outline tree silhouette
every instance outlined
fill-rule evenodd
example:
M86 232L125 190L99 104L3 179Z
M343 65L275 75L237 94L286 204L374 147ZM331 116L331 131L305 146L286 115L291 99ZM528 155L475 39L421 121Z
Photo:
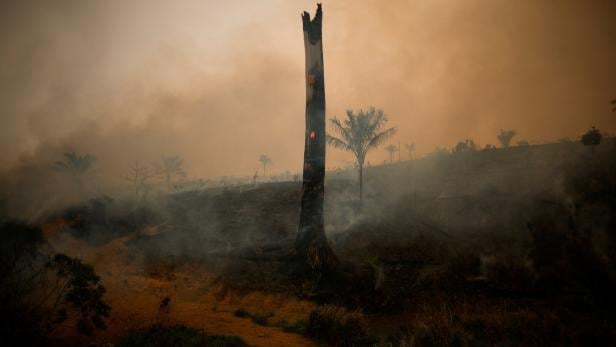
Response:
M602 137L600 131L593 126L592 128L581 137L581 141L584 145L592 147L591 148L591 153L594 153L594 150L595 146L599 145L601 141Z
M81 156L72 151L64 154L65 160L56 162L55 166L59 171L63 171L81 175L89 172L93 167L94 162L97 161L95 157L88 154Z
M259 158L259 162L263 165L263 175L265 178L266 171L266 167L272 163L272 162L271 158L267 155L266 154L262 154Z
M171 182L174 176L186 177L185 171L183 169L183 160L178 156L163 156L161 159L162 165L163 166L159 168L164 176L167 187L170 187Z
M405 149L408 151L409 155L409 159L413 159L413 155L415 151L415 145L414 143L408 144L409 143L405 144Z
M395 133L395 128L382 129L388 120L382 110L372 107L367 111L359 110L356 115L351 109L346 112L347 119L341 120L334 117L330 120L333 130L341 137L337 137L327 134L327 143L337 148L352 152L355 156L357 161L359 172L359 196L361 201L363 197L363 167L367 152L371 149L376 147Z
M473 140L466 139L465 141L461 141L457 143L455 147L452 150L453 153L459 153L476 151L477 150L477 146L474 142Z
M145 192L147 187L147 181L151 178L155 176L154 172L147 167L142 165L137 161L135 161L134 165L130 167L128 172L124 177L133 187L134 198L133 205L133 220L135 228L136 228L138 224L137 217L137 212L140 200L145 196Z
M394 153L398 151L398 147L392 144L388 145L390 146L385 147L385 150L389 152L390 156L390 163L393 163L393 157Z
M503 148L508 148L510 145L512 138L518 133L514 130L505 130L501 129L497 137Z

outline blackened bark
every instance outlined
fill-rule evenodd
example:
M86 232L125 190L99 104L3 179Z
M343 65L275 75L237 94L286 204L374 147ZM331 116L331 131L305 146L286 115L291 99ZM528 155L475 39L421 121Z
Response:
M298 257L307 265L314 274L318 274L335 266L336 259L327 241L325 234L323 212L326 140L325 133L325 99L322 42L322 15L321 4L318 4L316 15L311 22L309 13L303 12L302 17L305 49L306 69L306 123L302 194L300 220L295 246Z

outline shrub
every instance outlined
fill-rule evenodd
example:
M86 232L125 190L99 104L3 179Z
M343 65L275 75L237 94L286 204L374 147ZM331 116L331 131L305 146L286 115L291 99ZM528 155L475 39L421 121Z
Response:
M249 316L249 312L243 308L240 308L234 312L234 316L242 318L248 317Z
M349 311L344 308L331 305L324 305L313 310L310 315L306 330L307 335L323 341L330 346L360 346L369 345L370 343L363 315L360 311Z
M304 334L306 331L306 322L303 320L299 320L294 323L289 323L289 322L285 320L281 320L276 323L276 326L280 328L285 332L295 333L300 334Z
M266 324L267 326L268 319L273 316L273 313L266 313L268 314L260 313L252 313L248 311L243 308L240 308L234 312L235 317L245 318L249 318L256 324L265 326Z

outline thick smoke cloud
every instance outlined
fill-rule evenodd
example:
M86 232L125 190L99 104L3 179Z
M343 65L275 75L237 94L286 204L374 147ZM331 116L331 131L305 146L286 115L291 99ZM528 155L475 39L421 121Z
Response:
M301 166L304 121L303 48L299 13L303 10L315 10L313 1L234 1L223 2L103 1L4 1L1 6L0 92L0 167L3 171L32 161L53 162L68 150L94 154L106 177L119 177L133 160L152 161L163 155L182 155L190 176L251 175L259 168L258 155L266 152L274 161L273 172L298 171ZM347 108L382 106L400 132L394 142L415 142L420 153L430 152L436 145L449 146L468 136L481 144L496 143L495 133L501 128L517 128L520 139L538 142L576 136L593 124L608 132L616 132L616 119L610 111L609 99L616 97L616 21L612 20L616 5L613 1L561 1L557 3L530 1L324 1L326 90L329 116L342 115ZM350 155L331 149L327 164L338 167L352 160ZM388 155L379 149L367 158L376 164Z

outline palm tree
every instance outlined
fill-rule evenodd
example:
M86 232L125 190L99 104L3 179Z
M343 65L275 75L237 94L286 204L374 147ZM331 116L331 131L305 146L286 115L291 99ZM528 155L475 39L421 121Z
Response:
M265 178L266 166L271 164L272 162L272 161L268 155L264 154L262 154L261 156L260 154L259 161L263 166L263 175Z
M187 175L183 169L183 160L178 156L171 156L167 157L163 156L161 159L162 163L161 169L164 176L167 187L169 187L171 183L173 176L179 176L184 177Z
M62 161L57 161L54 165L56 170L63 172L73 181L73 185L80 191L86 188L90 174L93 170L94 164L97 159L93 156L88 154L82 155L78 155L73 151L64 154L65 159Z
M510 145L512 138L518 133L514 130L505 130L501 129L497 137L503 148L508 148Z
M77 154L73 151L64 154L65 160L56 162L55 165L56 169L60 171L64 171L80 175L88 173L91 170L96 159L95 157L88 154L81 156Z
M363 197L363 168L365 159L368 151L376 147L395 133L395 128L382 129L388 120L383 111L372 107L367 111L359 110L356 115L351 109L347 111L345 120L340 120L335 117L330 120L333 130L340 136L337 137L327 134L327 140L328 144L346 151L351 151L355 156L358 165L359 175L359 196L361 201Z
M413 155L415 151L415 144L413 143L409 144L405 144L405 148L409 153L409 159L413 159Z
M393 157L394 153L398 151L398 147L392 144L388 145L390 146L385 147L385 150L389 152L390 156L390 163L393 163Z

